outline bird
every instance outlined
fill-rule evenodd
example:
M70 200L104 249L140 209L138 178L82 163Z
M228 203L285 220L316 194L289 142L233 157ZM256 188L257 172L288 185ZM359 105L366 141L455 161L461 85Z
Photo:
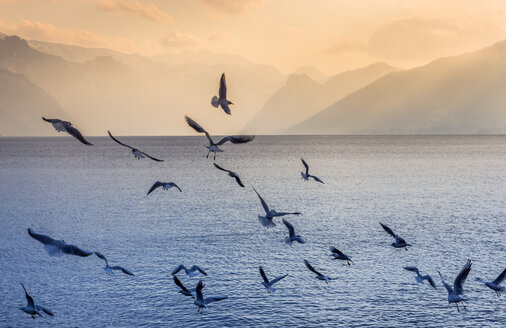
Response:
M151 156L141 151L136 148L134 148L121 142L117 139L108 131L109 136L117 143L125 147L130 148L135 158L140 159L147 157L155 161L159 162L163 162L163 160L158 159Z
M407 246L412 246L411 244L407 244L405 240L393 232L394 231L387 226L381 223L380 224L386 232L390 235L395 238L395 242L391 244L392 247L397 248L403 248L407 251L408 250Z
M96 256L105 261L106 265L104 268L105 271L109 274L114 274L113 270L114 271L121 271L126 274L131 276L135 276L136 275L129 270L123 267L119 266L110 266L107 259L102 253L96 251L94 252Z
M156 181L151 187L147 193L148 196L152 191L153 191L159 187L163 187L163 190L167 190L173 187L177 188L181 193L182 191L179 186L178 186L173 182L164 182Z
M289 235L289 237L285 237L285 241L286 243L291 245L293 241L296 241L304 245L305 241L300 235L295 235L295 231L293 225L283 218L283 222L288 229Z
M189 126L193 128L197 132L205 134L209 142L209 146L204 146L208 149L208 153L206 157L207 159L212 151L214 154L214 161L216 158L216 152L224 152L218 147L229 141L235 144L246 143L251 141L256 137L253 135L240 135L228 136L221 139L218 143L214 143L208 132L200 125L195 121L186 115L185 118Z
M86 257L91 255L94 253L87 251L83 250L76 246L67 243L63 240L56 240L46 235L40 234L34 232L28 227L28 233L31 237L44 244L44 247L48 254L52 256L56 256L64 254L80 256L81 257Z
M171 273L173 275L177 274L180 270L184 270L187 275L191 277L193 277L197 275L197 271L204 275L205 276L207 276L207 273L197 265L193 265L190 269L188 269L182 264L181 264L175 268Z
M304 260L304 262L307 268L318 276L315 278L319 280L325 281L325 282L327 285L330 280L334 280L337 278L333 278L323 275L311 266L311 264L306 260Z
M226 114L231 115L231 111L228 105L232 105L233 103L227 99L227 88L226 84L225 73L222 73L220 80L219 92L219 96L213 96L211 103L213 107L217 108L220 106Z
M43 312L49 315L50 316L54 316L54 314L48 309L42 306L35 304L33 299L28 293L23 283L21 283L22 286L24 290L27 301L27 305L24 307L20 307L21 310L28 314L29 313L34 320L36 315L41 316L42 316L41 312Z
M459 295L463 295L463 285L471 269L472 264L471 260L467 260L466 264L459 273L456 278L454 282L454 286L453 288L444 281L443 277L439 271L437 271L441 279L442 283L446 289L448 293L448 304L455 303L459 313L460 311L458 303L462 302L465 310L466 308L464 303L465 299Z
M499 297L501 292L505 292L506 290L505 286L500 286L501 283L504 279L506 275L506 267L502 272L494 281L490 282L486 282L482 280L479 278L475 278L475 280L486 285L486 286L495 291L497 296Z
M194 302L195 305L199 307L199 308L198 312L202 314L203 309L207 307L207 305L213 302L220 301L228 298L228 296L219 296L203 298L202 290L204 286L202 280L199 280L199 281L196 288L196 296L197 296Z
M228 172L228 175L231 177L235 178L236 181L239 185L240 186L244 188L245 187L237 173L233 172L234 171L227 170L221 167L215 163L213 163L216 168L223 171Z
M275 292L275 288L272 287L274 284L281 280L285 278L288 274L286 274L282 276L280 276L270 281L268 279L262 267L263 266L259 266L259 270L260 274L263 279L262 285L266 288L269 293Z
M431 276L428 275L422 276L419 272L418 268L411 266L407 266L403 269L416 273L417 275L415 278L416 281L421 284L424 284L424 280L427 280L431 286L435 289L436 289L436 286L434 281Z
M273 221L274 216L275 217L279 217L289 215L299 215L302 213L298 212L276 212L275 210L271 210L268 206L264 200L259 194L253 186L253 189L259 198L263 208L266 214L265 216L260 216L259 214L258 218L260 222L264 227L269 228L275 227L276 225Z
M71 122L58 119L48 119L44 117L42 117L43 120L47 122L52 123L53 126L57 132L66 132L78 140L82 143L89 146L93 145L92 143L85 139L79 130L73 127Z
M334 260L338 260L337 259L341 260L345 260L349 266L351 265L350 262L354 264L350 257L343 253L341 251L334 247L330 247L330 251L333 252L329 255L332 256L333 256Z
M178 276L173 275L173 279L175 283L180 289L178 292L186 296L189 296L195 299L194 293L186 288L177 277ZM193 292L195 292L195 289L193 289Z
M314 180L323 184L324 182L316 176L312 175L309 174L309 167L305 160L302 157L301 160L306 169L305 173L303 172L301 172L301 178L308 182L309 178L313 178Z

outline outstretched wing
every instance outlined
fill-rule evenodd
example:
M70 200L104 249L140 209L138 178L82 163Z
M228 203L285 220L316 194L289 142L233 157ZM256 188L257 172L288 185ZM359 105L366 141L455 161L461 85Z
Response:
M302 213L298 212L275 212L274 214L273 212L273 217L279 217L289 215L299 215Z
M260 200L263 208L267 215L270 211L269 208L265 201L264 200L259 194L253 186L253 189L256 193Z
M221 108L223 109L226 114L231 115L231 111L229 106L230 105L225 102L221 103L220 104Z
M310 177L311 177L316 181L320 183L324 184L324 182L322 180L315 176L311 175Z
M213 302L220 301L228 298L228 296L216 296L214 297L209 297L204 300L204 304L209 304Z
M339 255L343 257L346 257L346 255L336 248L331 246L330 249L331 252Z
M74 255L82 257L86 257L92 255L93 253L94 252L85 251L74 245L68 244L63 243L60 248L63 253L70 255Z
M265 282L269 284L269 282L268 278L267 278L265 273L262 267L263 266L259 266L259 270L260 274Z
M85 139L79 130L68 124L65 126L67 132L78 140L82 143L86 145L93 145L92 143Z
M203 289L203 283L201 278L198 283L196 288L196 292L197 300L199 300L203 301L202 287Z
M35 306L35 307L37 311L42 311L51 316L54 316L54 314L48 309L42 306L38 305Z
M312 267L310 263L306 260L304 260L304 262L306 266L309 270L313 272L319 276L321 276L321 273L320 273Z
M116 270L121 271L126 274L129 275L134 276L136 275L129 270L121 266L113 266L109 268L112 270Z
M183 271L187 272L187 270L183 264L181 264L175 268L171 273L173 275L177 274L180 270L185 270Z
M404 269L409 271L414 272L418 274L419 274L419 272L418 268L411 266L406 266L408 267L404 267Z
M99 258L105 261L106 263L107 265L108 263L108 261L106 257L100 252L95 251L94 254Z
M397 239L398 237L393 231L392 229L391 229L387 226L381 223L380 224L382 227L388 234Z
M207 276L207 274L203 269L202 270L199 266L195 265L191 267L190 271L198 271L202 274L206 276Z
M227 170L221 167L215 163L213 163L216 168L223 171L228 172L232 172L229 170Z
M437 271L441 279L441 281L443 285L446 289L449 294L453 292L453 288L445 282L440 272L438 271Z
M423 275L422 280L427 280L432 287L436 289L436 286L434 281L431 276L427 275L425 276L424 277Z
M171 182L168 184L176 188L181 192L182 192L182 191L179 186L175 183L173 182Z
M59 119L48 119L44 117L42 117L43 120L50 123L57 123L62 121Z
M185 116L185 119L188 125L193 128L196 132L203 133L204 133L209 140L211 140L210 137L209 133L199 124L188 116Z
M113 136L112 135L109 130L108 132L109 136L117 143L128 148L129 148L133 150L134 148L121 142Z
M286 275L280 276L276 278L271 281L271 285L273 285L287 276L288 276L288 274L284 274Z
M151 187L147 193L148 196L152 191L153 191L159 187L165 185L162 182L158 181L156 181Z
M33 238L45 245L52 245L57 241L52 238L46 235L40 234L33 232L29 227L28 230L28 234Z
M309 167L305 160L302 158L301 159L301 160L306 170L306 173L304 174L308 175L309 173L308 174L309 170Z
M454 289L457 293L458 294L462 294L463 292L463 285L471 269L472 262L468 259L465 265L459 273L454 282Z
M27 306L30 307L34 307L34 302L32 297L28 294L26 289L23 283L21 283L22 286L25 292L25 296L27 300Z
M237 135L233 136L228 136L221 139L216 145L219 146L229 141L235 144L244 143L246 143L251 141L256 137L253 135Z
M294 226L285 219L282 220L286 227L288 228L290 238L291 237L295 235L295 233Z
M161 160L153 157L144 152L141 151L142 154L155 161L159 162L163 162L165 160Z
M182 283L177 277L177 276L174 275L173 278L176 285L182 290L186 292L190 292L189 291Z
M244 188L245 186L242 182L239 176L237 175L234 176L236 181L240 186Z
M504 279L506 275L506 269L504 269L502 273L492 282L497 285L501 284L501 283Z
M227 93L227 89L226 82L225 73L222 73L220 80L219 93L219 99L226 99Z

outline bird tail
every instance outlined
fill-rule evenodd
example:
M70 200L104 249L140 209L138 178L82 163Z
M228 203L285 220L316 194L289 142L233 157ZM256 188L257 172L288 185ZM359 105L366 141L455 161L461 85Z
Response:
M219 98L217 96L213 96L212 100L211 98L211 103L213 107L218 108L219 104Z
M258 216L258 218L260 222L264 227L268 228L272 228L276 226L276 224L270 219L266 217L260 216Z

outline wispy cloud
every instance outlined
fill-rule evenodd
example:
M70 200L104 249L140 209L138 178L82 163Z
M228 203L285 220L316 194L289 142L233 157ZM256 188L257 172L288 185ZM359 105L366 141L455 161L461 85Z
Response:
M167 35L161 39L161 43L163 46L175 49L181 49L195 47L201 43L200 39L192 35L180 32L179 30L173 29Z
M264 6L264 0L194 0L208 9L212 10L216 12L228 15L238 15L246 13L252 10Z
M143 4L136 0L101 0L96 3L96 7L103 10L114 13L130 13L151 21L173 23L174 21L171 16L167 13L161 10L156 6L152 3Z

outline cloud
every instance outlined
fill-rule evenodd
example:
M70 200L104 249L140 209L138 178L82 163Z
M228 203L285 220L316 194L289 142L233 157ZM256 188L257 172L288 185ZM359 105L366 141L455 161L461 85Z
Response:
M238 15L246 13L252 10L264 6L264 0L193 0L207 8L220 13L230 15Z
M201 43L200 39L192 35L183 33L173 28L167 35L161 39L161 44L166 47L177 49L188 48L194 47Z
M165 12L161 10L152 3L142 4L136 0L102 0L96 3L96 7L105 11L115 13L122 13L124 12L134 14L138 16L152 21L173 23L174 21L171 16Z

